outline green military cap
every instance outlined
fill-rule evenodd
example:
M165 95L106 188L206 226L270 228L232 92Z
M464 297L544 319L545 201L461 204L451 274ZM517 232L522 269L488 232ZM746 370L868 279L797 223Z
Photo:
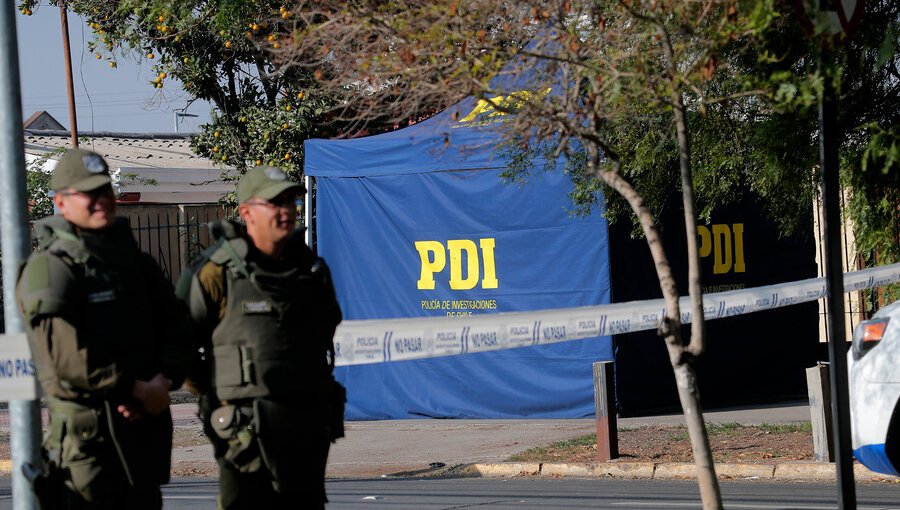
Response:
M289 180L287 176L281 169L270 166L256 166L245 174L237 184L237 203L242 204L254 197L269 201L286 190L293 189L300 195L306 192L305 186Z
M51 186L53 190L58 191L71 188L77 191L86 192L111 184L108 165L98 153L76 148L68 150L58 162L51 178Z

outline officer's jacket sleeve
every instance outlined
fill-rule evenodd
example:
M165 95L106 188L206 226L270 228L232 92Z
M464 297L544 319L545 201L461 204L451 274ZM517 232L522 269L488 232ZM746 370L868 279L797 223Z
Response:
M206 262L192 279L190 290L187 297L187 303L192 324L192 332L194 339L194 344L200 353L195 359L189 370L187 385L199 393L206 393L212 386L212 333L224 316L227 297L224 267L213 262Z
M143 254L142 261L150 288L152 308L151 312L154 316L154 321L160 328L156 336L159 343L159 350L161 373L171 380L173 389L179 388L182 384L192 361L193 354L196 350L194 347L187 307L175 297L173 288L170 282L162 273L157 264L149 255Z
M63 398L97 397L112 398L129 395L135 381L121 372L115 364L89 367L85 343L79 336L76 325L80 304L78 282L71 267L57 256L44 252L40 252L31 256L19 279L16 291L19 308L24 318L30 345L36 363L39 380L48 394Z

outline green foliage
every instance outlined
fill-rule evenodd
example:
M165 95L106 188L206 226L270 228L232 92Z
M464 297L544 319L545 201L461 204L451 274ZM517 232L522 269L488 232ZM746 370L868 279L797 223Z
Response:
M812 433L812 426L811 422L800 422L802 423L782 424L760 424L755 427L764 432L771 434L784 434L800 432L801 433Z
M762 2L736 2L737 8L751 7L744 35L732 43L721 44L715 52L719 65L708 81L701 80L685 90L685 103L689 105L693 170L700 219L707 219L713 207L733 201L738 194L751 190L764 200L769 214L786 236L809 231L809 213L819 189L818 105L827 79L838 89L840 104L842 186L849 191L846 212L854 226L858 251L873 265L900 261L900 113L900 56L897 52L900 21L900 5L884 0L867 3L868 13L863 25L847 47L837 53L836 66L822 66L819 48L807 41L787 5ZM671 125L664 116L653 117L643 108L653 104L649 99L641 103L620 103L638 115L621 123L611 118L611 143L621 155L624 172L654 211L664 206L671 190L679 186ZM622 218L630 212L622 200L607 192L610 219Z
M66 148L57 148L42 155L26 164L26 198L28 205L29 222L32 222L54 214L53 193L50 183L52 173L43 169L50 159L57 159L65 153Z
M158 179L142 177L138 174L133 172L129 172L121 175L122 180L128 183L138 183L143 185L147 185L154 186L158 185Z
M862 151L851 152L844 163L842 177L852 191L846 208L856 227L856 242L859 249L872 263L900 262L900 126L895 125L886 130L874 122L858 128L857 133L868 139L866 144L858 144ZM878 260L871 260L877 256Z
M866 2L866 15L858 31L845 47L831 55L823 54L818 46L805 42L795 23L776 23L763 35L761 47L769 54L778 57L769 61L745 62L744 72L764 89L775 92L763 97L769 110L752 139L751 160L760 163L761 174L752 183L773 206L773 212L788 232L793 227L791 210L782 200L801 193L805 202L818 192L818 106L826 80L833 84L840 100L839 109L841 184L848 197L844 212L853 224L857 250L872 265L900 262L900 176L900 93L898 39L900 28L900 4L890 0Z
M551 458L559 452L563 452L571 450L578 450L592 447L596 445L596 434L587 434L570 439L558 441L545 446L541 446L529 449L519 454L511 456L507 461L512 462L532 461L536 459L541 460L545 460Z
M51 173L43 170L42 167L49 157L48 155L28 163L26 170L26 183L29 221L33 222L44 217L54 214L54 208L52 196L52 191L50 185Z
M886 130L874 122L860 127L855 134L860 135L865 143L859 143L854 151L845 154L842 163L842 181L850 190L845 207L845 213L852 219L858 252L864 257L867 266L887 264L900 261L900 159L897 154L900 149L900 126L895 125ZM881 300L887 303L900 299L900 284L894 284L882 289ZM866 296L866 308L871 311L877 308L875 304L879 299L878 294L872 293Z
M668 434L667 441L671 442L686 441L689 439L689 434L686 427L680 427L675 429Z
M266 165L278 166L298 179L302 176L303 160L303 141L319 131L319 126L314 119L320 119L328 107L328 102L299 92L294 96L278 98L275 107L255 105L244 108L236 123L228 121L226 114L214 113L211 123L201 127L200 133L192 139L192 147L196 152L227 163L233 159L235 154L243 154L247 166Z
M716 434L714 435L734 436L741 429L745 427L738 422L727 422L725 423L711 423L707 424L707 432L711 435Z
M567 440L558 441L545 445L531 448L510 457L507 462L539 462L558 461L563 462L583 455L584 449L596 446L596 434L587 434ZM773 424L743 425L736 423L707 423L707 431L711 439L725 440L758 436L759 434L772 435L798 434L809 435L813 430L809 421L791 424ZM644 439L648 437L668 442L685 441L689 439L687 428L683 425L642 425L635 427L617 427L620 437L633 434ZM647 434L648 430L656 434Z

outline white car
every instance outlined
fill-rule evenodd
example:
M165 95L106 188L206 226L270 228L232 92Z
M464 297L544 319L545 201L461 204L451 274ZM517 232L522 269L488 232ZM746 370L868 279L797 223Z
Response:
M896 301L877 312L872 319L860 323L854 330L851 352L848 353L848 370L853 454L858 461L872 471L900 476L900 301Z

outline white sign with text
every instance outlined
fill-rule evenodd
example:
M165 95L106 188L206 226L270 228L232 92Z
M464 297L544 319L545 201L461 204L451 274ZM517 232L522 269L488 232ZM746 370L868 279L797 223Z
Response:
M19 400L34 400L38 398L37 381L35 375L35 367L27 340L26 335L22 334L6 334L0 335L0 401Z

